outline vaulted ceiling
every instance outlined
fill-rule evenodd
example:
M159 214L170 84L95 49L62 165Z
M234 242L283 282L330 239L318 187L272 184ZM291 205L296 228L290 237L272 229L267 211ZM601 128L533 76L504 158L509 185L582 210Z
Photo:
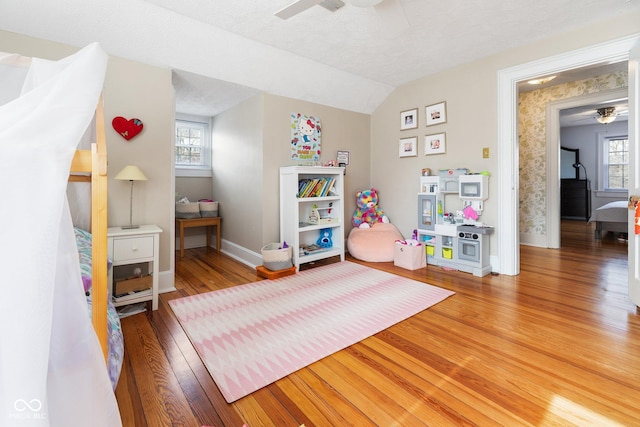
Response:
M356 7L346 0L344 6L333 12L319 6L313 6L286 20L274 16L275 12L290 4L293 0L63 0L44 2L40 0L0 0L0 29L47 39L80 47L98 41L109 54L175 70L174 83L184 91L201 98L189 112L213 114L226 104L262 91L365 113L372 113L395 87L425 76L586 25L634 11L640 7L640 0L483 0L442 1L438 0L384 0L374 7ZM214 100L208 98L207 90L213 90Z

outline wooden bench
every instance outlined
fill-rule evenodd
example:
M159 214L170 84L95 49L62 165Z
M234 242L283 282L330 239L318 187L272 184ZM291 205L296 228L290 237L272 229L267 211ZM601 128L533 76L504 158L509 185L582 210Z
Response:
M216 231L216 248L217 252L220 252L221 244L221 225L222 217L206 217L204 218L198 218L188 219L176 218L176 227L180 240L180 257L184 257L184 232L185 228L197 227L201 227L205 226L207 230L206 235L207 243L207 247L211 247L211 227L215 225Z

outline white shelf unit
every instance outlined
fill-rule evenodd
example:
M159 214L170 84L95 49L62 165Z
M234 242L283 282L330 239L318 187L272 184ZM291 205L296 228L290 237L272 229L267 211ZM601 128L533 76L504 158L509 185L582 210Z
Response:
M344 247L345 235L344 220L344 167L288 166L280 168L280 242L285 242L292 247L293 263L298 271L301 264L307 263L334 256L340 256L341 261L344 261L345 254ZM300 181L311 179L323 179L334 180L331 194L319 197L298 197ZM307 254L301 253L301 246L316 244L322 229L331 229L333 246L314 253ZM326 223L310 224L309 217L315 204L320 211L330 211L331 219L326 219Z

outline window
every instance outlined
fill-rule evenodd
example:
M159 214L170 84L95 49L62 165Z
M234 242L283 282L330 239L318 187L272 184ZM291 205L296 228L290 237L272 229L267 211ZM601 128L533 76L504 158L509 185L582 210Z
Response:
M628 189L629 179L629 172L628 168L629 156L628 135L622 136L607 136L602 139L602 156L601 173L602 181L601 189L607 191L620 191Z
M175 158L176 176L211 176L211 137L210 132L209 119L205 118L190 117L188 118L179 117L176 121L175 132Z

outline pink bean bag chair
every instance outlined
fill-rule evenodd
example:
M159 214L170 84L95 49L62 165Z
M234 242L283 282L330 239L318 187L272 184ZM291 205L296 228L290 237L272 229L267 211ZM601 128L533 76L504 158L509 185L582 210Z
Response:
M350 255L359 260L370 262L390 262L394 261L394 246L396 240L403 240L403 236L394 224L378 222L374 224L369 228L353 228L349 234L347 241L347 249Z

